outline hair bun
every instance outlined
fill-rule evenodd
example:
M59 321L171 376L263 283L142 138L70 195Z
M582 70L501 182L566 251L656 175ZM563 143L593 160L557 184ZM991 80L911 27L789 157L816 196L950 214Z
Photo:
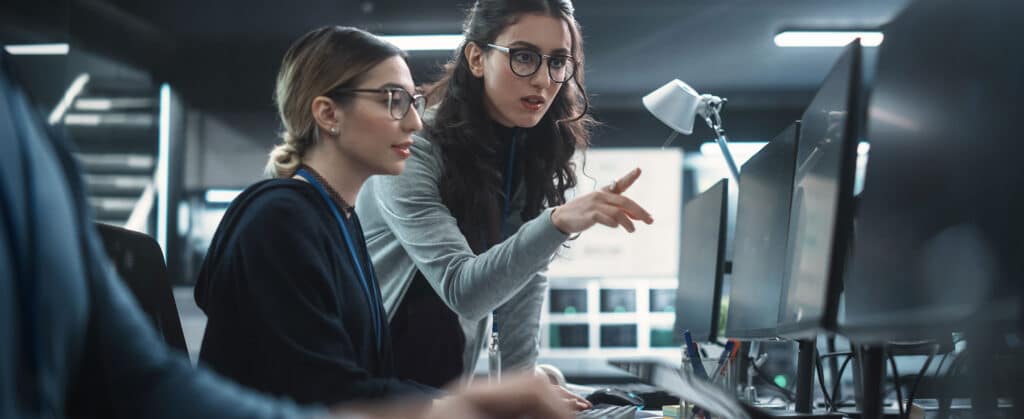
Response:
M294 145L295 140L294 137L287 133L283 135L285 142L276 146L269 154L269 160L264 171L266 176L272 178L282 178L291 177L298 168L301 163L301 158L300 154Z

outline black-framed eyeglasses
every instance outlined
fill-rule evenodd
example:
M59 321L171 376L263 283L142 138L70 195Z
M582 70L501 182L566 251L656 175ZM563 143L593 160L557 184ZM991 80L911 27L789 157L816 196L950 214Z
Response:
M547 61L548 72L551 80L557 83L565 83L573 78L576 70L576 62L570 55L561 55L557 54L551 55L542 54L529 48L511 48L488 43L487 46L503 52L507 54L509 58L509 65L514 74L521 77L529 77L534 75L540 68L545 58Z
M404 89L395 87L385 87L387 88L373 89L345 88L332 90L327 96L336 96L351 93L381 93L387 95L387 104L389 115L396 120L400 120L404 118L413 106L421 117L426 108L426 97L421 94L412 94Z

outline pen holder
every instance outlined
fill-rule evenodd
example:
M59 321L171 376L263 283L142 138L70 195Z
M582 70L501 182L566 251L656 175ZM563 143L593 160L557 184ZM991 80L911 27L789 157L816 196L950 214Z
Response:
M708 376L708 380L714 385L722 388L731 394L735 394L739 376L738 371L734 365L736 359L726 361L720 370L718 359L702 359L701 362ZM682 418L692 419L697 419L701 418L710 419L709 417L694 414L694 409L695 405L689 401L681 400L681 408ZM694 367L687 356L683 354L680 373L697 377L699 376L694 372Z

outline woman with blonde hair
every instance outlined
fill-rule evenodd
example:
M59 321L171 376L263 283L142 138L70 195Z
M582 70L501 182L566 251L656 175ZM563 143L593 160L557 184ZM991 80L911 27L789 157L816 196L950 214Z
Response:
M195 299L209 318L200 353L200 361L243 385L305 403L329 404L347 400L363 400L403 394L433 394L429 388L395 378L390 335L376 277L353 205L361 186L372 174L396 175L402 172L412 144L411 134L422 128L420 118L425 99L416 92L402 50L368 33L354 28L331 26L315 30L298 39L284 55L277 81L275 98L283 130L283 143L272 149L266 171L270 178L250 186L231 203L211 243L195 289Z

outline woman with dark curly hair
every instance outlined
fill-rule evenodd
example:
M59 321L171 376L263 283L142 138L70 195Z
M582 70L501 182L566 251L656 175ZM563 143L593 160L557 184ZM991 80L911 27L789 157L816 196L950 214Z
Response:
M570 0L480 0L470 9L465 25L465 39L429 96L437 104L420 137L414 136L412 155L402 176L373 177L362 191L356 208L363 217L371 256L380 273L381 288L392 329L398 376L437 386L472 373L488 334L505 370L533 370L538 352L540 310L548 282L541 273L568 237L598 223L633 231L633 220L654 221L642 207L620 194L640 176L638 168L608 187L567 202L565 193L576 185L571 157L589 144L590 118L584 84L584 57L580 33Z

